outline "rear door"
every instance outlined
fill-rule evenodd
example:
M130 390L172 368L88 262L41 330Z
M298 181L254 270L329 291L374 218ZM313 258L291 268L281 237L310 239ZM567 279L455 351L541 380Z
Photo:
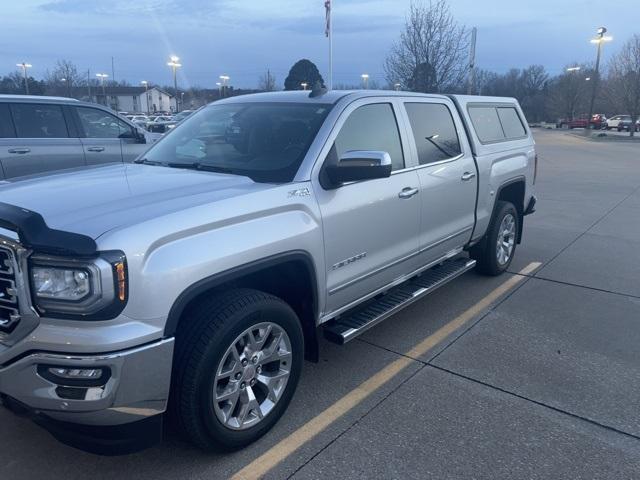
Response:
M13 138L0 138L0 160L6 179L48 171L77 167L85 165L83 149L79 139L74 137L74 126L63 105L57 104L23 103L7 103L2 107L4 117L8 120L7 115L11 117L13 132L7 130L4 134L14 135Z
M121 141L121 135L128 126L128 125L117 117L101 109L84 106L74 106L73 109L76 113L79 125L81 141L86 159L87 165L93 165L123 161Z
M421 218L420 225L420 261L424 264L437 260L463 246L470 240L474 224L477 187L477 173L471 150L464 134L463 125L452 103L446 99L412 98L403 102L413 139L412 154L416 156L418 165L416 169L420 183Z

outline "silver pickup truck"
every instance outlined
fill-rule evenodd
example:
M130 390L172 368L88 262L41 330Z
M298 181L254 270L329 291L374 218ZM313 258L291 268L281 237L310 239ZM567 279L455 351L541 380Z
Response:
M248 95L219 101L193 114L132 164L105 165L14 181L0 187L0 391L5 407L28 414L63 442L92 452L117 454L143 448L159 440L165 416L172 418L190 440L204 449L229 450L247 445L267 432L284 413L296 389L304 359L318 361L319 335L341 345L473 267L492 276L507 270L522 235L524 217L534 211L537 161L532 137L516 99L429 95L400 92L315 90Z

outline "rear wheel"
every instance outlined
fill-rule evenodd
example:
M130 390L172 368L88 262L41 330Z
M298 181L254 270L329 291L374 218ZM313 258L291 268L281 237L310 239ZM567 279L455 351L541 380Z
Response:
M471 249L471 255L477 262L476 269L482 273L495 276L503 273L509 266L515 253L517 237L519 216L515 207L512 203L503 201L498 201L495 213L491 221L486 236L482 242Z
M302 367L304 342L300 323L294 311L279 298L256 290L238 289L213 296L193 308L183 320L186 329L176 338L176 355L172 388L172 411L182 431L193 443L206 450L232 450L245 446L261 437L275 424L286 409L296 388Z

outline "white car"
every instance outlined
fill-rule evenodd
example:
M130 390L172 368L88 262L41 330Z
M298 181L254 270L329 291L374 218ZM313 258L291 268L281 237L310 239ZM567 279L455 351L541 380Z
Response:
M625 121L630 122L630 116L628 115L616 115L606 120L606 129L608 130L613 129L617 129L622 121Z

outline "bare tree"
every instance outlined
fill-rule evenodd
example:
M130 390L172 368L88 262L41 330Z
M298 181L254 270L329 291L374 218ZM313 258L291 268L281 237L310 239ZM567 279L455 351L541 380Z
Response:
M608 88L611 96L617 107L631 116L630 136L634 136L635 124L640 115L640 35L636 34L622 46L622 48L612 59L609 65L609 69Z
M591 78L592 74L592 67L584 64L578 66L576 61L565 67L563 73L550 80L549 85L549 90L546 96L548 112L557 117L567 120L573 119L581 113L588 109L589 82L585 81L585 78Z
M445 0L430 0L427 5L417 0L411 3L404 30L401 34L398 42L394 44L384 64L387 79L390 84L400 83L415 91L428 92L441 92L448 89L459 89L464 82L467 71L466 59L469 45L469 37L467 29L455 21Z
M266 73L260 76L258 84L258 89L264 91L270 92L276 90L276 80L275 76L271 74L269 68Z

